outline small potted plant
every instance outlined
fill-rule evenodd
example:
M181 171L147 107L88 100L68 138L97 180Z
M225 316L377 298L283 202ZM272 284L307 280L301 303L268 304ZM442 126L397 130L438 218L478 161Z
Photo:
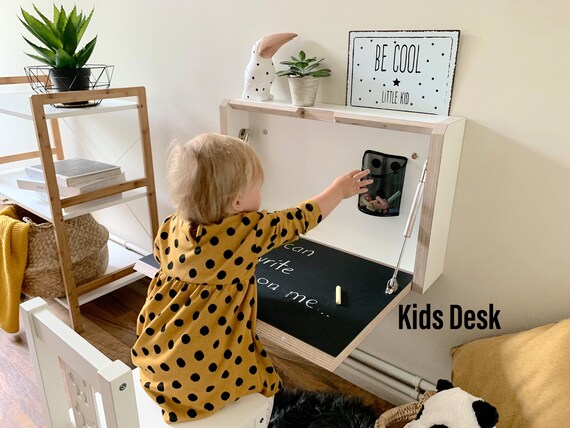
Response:
M94 9L87 15L77 11L75 5L70 13L66 13L62 5L59 9L53 4L53 20L48 19L34 4L34 9L40 19L21 9L22 16L20 20L24 26L37 40L45 46L39 46L24 37L25 41L33 48L36 54L25 53L30 57L48 65L49 73L38 73L38 67L26 67L26 72L35 91L32 75L37 78L39 74L44 74L45 89L51 84L56 92L65 91L90 89L90 83L91 69L85 66L94 49L97 39L97 35L83 47L79 49L79 44L90 22Z
M313 106L315 101L319 83L319 78L330 76L332 70L324 68L319 68L320 64L325 58L318 59L315 57L308 58L304 51L300 50L298 58L292 56L290 61L283 61L279 63L288 66L288 68L277 72L276 76L288 76L289 83L292 99L292 103L297 106Z

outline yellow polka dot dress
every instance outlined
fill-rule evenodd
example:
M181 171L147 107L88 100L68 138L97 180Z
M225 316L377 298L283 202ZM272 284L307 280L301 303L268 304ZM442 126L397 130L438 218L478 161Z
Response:
M318 205L313 201L308 201L294 208L273 212L266 211L242 213L227 217L217 224L199 225L194 239L190 232L190 223L173 214L164 221L155 240L155 256L162 267L149 285L147 298L139 316L137 326L137 339L132 349L132 363L140 368L141 383L146 391L162 409L164 420L168 422L186 421L205 417L243 396L257 391L268 397L273 395L280 389L280 379L256 334L257 296L255 269L259 257L273 248L294 240L318 224L322 218Z

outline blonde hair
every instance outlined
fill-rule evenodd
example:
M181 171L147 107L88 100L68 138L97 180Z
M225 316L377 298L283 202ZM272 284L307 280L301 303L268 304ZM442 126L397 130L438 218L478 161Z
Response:
M260 159L252 148L240 139L215 133L200 134L191 140L175 141L171 144L168 160L167 178L170 192L177 214L197 224L210 224L218 221L231 214L232 203L240 192L246 191L253 180L263 179L263 169Z

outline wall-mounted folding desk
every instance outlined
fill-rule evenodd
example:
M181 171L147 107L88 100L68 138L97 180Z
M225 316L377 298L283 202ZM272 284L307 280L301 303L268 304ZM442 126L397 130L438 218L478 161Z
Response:
M342 361L410 291L425 292L443 272L446 248L465 124L465 119L459 118L370 109L359 109L336 105L320 105L302 108L279 102L253 102L238 99L222 101L220 108L221 133L235 136L248 134L250 143L260 156L265 168L265 180L262 193L262 207L270 210L290 207L318 193L340 174L360 167L363 153L370 150L406 157L408 161L399 217L373 217L358 211L356 198L346 200L321 224L303 239L293 244L273 250L260 263L256 272L260 299L258 333L261 337L288 349L330 370L334 370ZM403 242L403 233L419 179L426 159L428 163L423 199L414 230L406 245L398 278L400 289L393 295L385 295L386 281L392 276ZM342 285L344 303L339 306L335 303L335 285ZM284 276L276 267L285 262L295 270Z

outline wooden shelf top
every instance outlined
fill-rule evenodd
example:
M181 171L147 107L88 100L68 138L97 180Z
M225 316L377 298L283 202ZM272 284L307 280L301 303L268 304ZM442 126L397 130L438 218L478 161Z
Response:
M357 125L424 134L431 134L437 125L444 125L465 119L457 117L431 115L398 111L367 108L356 108L348 106L332 104L316 104L311 107L298 107L283 101L270 101L258 102L241 99L232 99L223 102L233 109L254 112L322 121L327 122Z
M18 189L16 182L16 178L21 178L26 176L23 168L19 168L6 171L0 172L0 195L15 202L23 208L37 215L50 222L52 221L51 211L47 195L40 192ZM101 209L142 198L146 196L146 190L141 188L122 193L116 197L107 197L73 206L71 209L63 209L63 215L64 219L68 219L92 212Z
M98 106L94 106L82 108L57 108L50 105L45 105L46 119L52 119L87 115L127 110L137 109L137 104L135 101L126 99L105 99ZM30 96L36 95L32 91L23 91L21 92L14 92L0 93L0 113L6 114L28 120L32 120L32 113L30 103Z

